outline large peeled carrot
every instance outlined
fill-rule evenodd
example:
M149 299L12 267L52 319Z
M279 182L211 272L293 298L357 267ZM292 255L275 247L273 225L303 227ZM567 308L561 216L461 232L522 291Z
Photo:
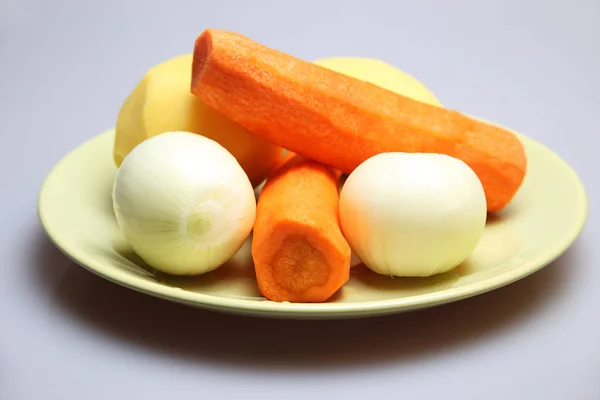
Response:
M252 253L259 290L267 298L274 301L307 302L323 302L330 298L349 278L351 250L340 229L338 206L339 202L338 183L340 173L318 162L298 156L294 156L274 172L268 179L259 197L253 234Z
M495 126L470 118L458 112L422 103L360 80L336 72L267 47L239 34L218 30L208 29L197 38L194 52L191 91L204 102L257 135L301 155L311 158L349 173L361 163L375 154L393 151L443 153L463 160L476 172L484 187L489 211L498 211L510 202L522 183L526 170L526 157L522 143L513 133Z

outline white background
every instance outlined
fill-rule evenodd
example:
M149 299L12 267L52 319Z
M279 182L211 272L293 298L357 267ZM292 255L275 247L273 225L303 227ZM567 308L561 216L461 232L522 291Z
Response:
M599 196L600 30L599 0L395 1L224 1L130 1L0 0L0 193L0 399L125 399L220 398L294 399L338 398L467 399L600 399L600 252L597 247L600 220L596 211ZM445 106L509 126L549 146L574 167L586 186L590 205L589 219L580 238L562 258L533 276L492 293L431 310L371 320L306 322L263 320L212 314L148 297L107 282L73 264L48 242L36 218L36 199L41 183L51 167L74 147L114 124L121 102L149 67L177 54L191 52L195 38L208 26L238 31L268 45L309 60L329 56L361 56L381 58L416 76L437 94Z

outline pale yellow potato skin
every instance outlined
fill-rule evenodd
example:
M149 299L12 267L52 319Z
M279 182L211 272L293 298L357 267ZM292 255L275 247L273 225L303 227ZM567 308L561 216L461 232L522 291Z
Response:
M333 57L316 60L315 63L322 66L340 73L371 83L407 97L429 104L442 107L442 105L435 95L423 84L419 80L395 67L381 60L370 58L346 57Z

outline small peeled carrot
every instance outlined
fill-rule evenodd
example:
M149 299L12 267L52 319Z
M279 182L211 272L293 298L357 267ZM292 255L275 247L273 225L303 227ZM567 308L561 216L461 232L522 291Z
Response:
M339 201L338 182L340 173L318 162L298 156L294 156L272 173L259 196L253 233L252 254L259 289L263 296L273 301L306 302L325 302L349 280L351 250L341 231L338 212Z
M384 152L412 152L443 153L462 160L470 166L478 176L484 188L488 210L497 211L506 206L514 196L523 181L527 162L523 145L514 134L504 129L470 118L458 112L422 103L382 88L264 46L244 36L227 31L208 29L197 38L194 50L191 91L205 103L222 113L256 135L299 154L349 173L371 156Z

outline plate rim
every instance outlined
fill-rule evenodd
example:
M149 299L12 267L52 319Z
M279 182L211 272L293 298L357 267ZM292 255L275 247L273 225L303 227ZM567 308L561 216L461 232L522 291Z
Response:
M49 240L66 256L74 263L109 281L144 294L170 301L210 310L239 314L279 318L283 317L303 319L308 318L328 319L377 316L404 312L446 304L482 294L508 285L535 273L554 261L569 249L578 237L586 224L588 215L588 200L585 188L576 171L554 151L542 143L508 128L504 128L514 133L523 141L539 146L568 172L577 187L577 192L579 216L576 223L564 237L563 244L552 248L548 253L541 253L536 257L529 259L519 266L489 278L468 283L458 287L451 287L432 292L406 297L354 303L292 303L219 297L214 295L189 291L157 282L120 275L119 270L106 272L100 264L62 241L44 216L44 195L53 178L60 170L62 165L74 154L92 142L114 133L114 126L82 142L62 157L51 169L44 179L38 194L37 205L38 218Z

